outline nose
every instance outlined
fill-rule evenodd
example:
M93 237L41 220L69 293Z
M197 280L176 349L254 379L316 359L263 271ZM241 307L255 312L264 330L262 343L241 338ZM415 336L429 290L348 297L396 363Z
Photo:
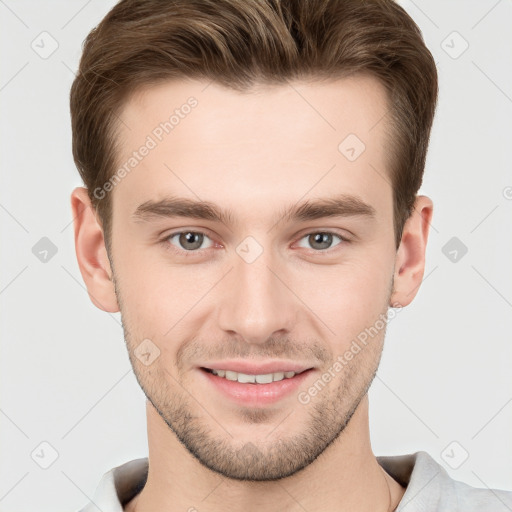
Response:
M299 302L292 291L293 283L288 282L290 273L283 270L283 265L279 265L277 261L270 255L270 251L265 251L254 261L249 263L236 255L234 259L234 267L223 281L219 303L218 316L219 328L230 334L236 334L248 343L253 344L262 344L266 342L273 336L284 336L290 333L298 315Z

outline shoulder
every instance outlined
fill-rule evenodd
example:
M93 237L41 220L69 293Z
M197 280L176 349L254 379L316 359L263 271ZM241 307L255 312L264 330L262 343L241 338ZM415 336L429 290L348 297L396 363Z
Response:
M100 510L111 512L126 512L123 507L133 499L142 489L146 482L148 474L148 457L129 461L106 472L102 477L96 488L93 499L83 508L77 512L96 512Z
M512 512L512 491L487 488L476 488L452 478L442 466L438 463L426 452L421 451L413 454L398 456L385 456L377 457L379 464L396 480L407 489L396 511L401 512L411 512L421 510L432 512Z
M448 499L449 496L449 504L462 512L479 512L483 511L494 512L508 512L512 511L512 491L488 488L477 488L451 478L448 474L446 477L441 478L442 485L441 490Z

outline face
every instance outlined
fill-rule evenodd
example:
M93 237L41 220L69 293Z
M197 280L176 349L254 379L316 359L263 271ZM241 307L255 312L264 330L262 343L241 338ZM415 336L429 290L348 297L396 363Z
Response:
M110 192L113 205L111 259L114 281L130 357L138 381L154 408L190 452L206 467L234 479L270 480L289 476L310 464L340 435L369 387L379 364L385 332L385 319L392 291L395 259L392 190L387 177L385 118L387 107L384 89L371 77L360 77L321 83L294 82L291 86L261 86L243 94L206 82L180 81L154 86L134 96L121 113L119 165L126 170ZM257 378L261 382L237 382Z

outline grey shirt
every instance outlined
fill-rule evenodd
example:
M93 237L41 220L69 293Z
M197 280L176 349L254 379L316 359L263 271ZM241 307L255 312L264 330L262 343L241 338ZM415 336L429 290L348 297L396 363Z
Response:
M378 456L377 460L384 470L407 489L395 512L512 512L512 491L476 488L451 478L442 466L437 463L427 452L420 451L415 453L401 456ZM108 512L123 512L123 506L142 490L147 479L148 459L143 458L130 461L107 472L103 476L97 488L92 501L78 512L95 512L99 509Z

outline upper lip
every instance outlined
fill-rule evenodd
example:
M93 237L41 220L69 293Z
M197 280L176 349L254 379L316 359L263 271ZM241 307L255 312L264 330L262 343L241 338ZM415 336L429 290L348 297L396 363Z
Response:
M226 360L224 361L219 361L209 362L200 366L203 368L219 370L228 370L240 373L255 375L261 375L280 372L288 372L292 371L296 373L300 373L313 367L310 365L305 365L297 362L283 361L276 360L258 363L253 361L231 360Z

